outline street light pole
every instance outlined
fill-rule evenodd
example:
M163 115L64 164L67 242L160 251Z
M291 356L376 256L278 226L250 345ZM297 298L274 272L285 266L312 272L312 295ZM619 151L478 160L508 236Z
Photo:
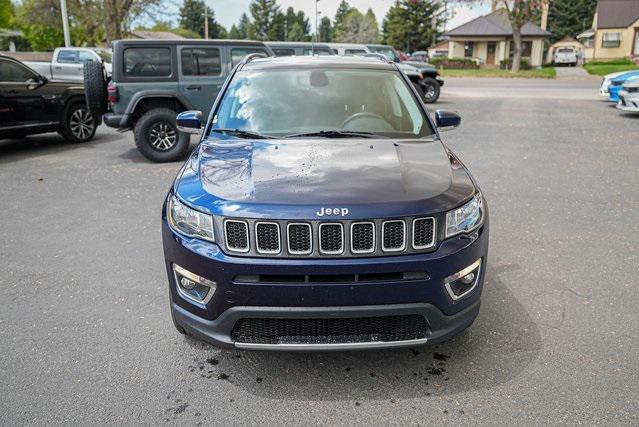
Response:
M60 0L61 2L61 12L62 18L65 47L69 47L71 46L69 30L68 19L66 4L66 0Z
M315 0L315 22L316 42L319 42L318 25L318 4L320 0Z

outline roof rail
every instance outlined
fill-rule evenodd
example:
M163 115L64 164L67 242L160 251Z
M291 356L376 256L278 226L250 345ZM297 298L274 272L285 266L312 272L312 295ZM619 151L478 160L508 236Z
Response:
M245 64L250 62L254 59L259 58L265 58L269 57L265 54L263 53L251 53L247 55L246 55L242 61L242 64Z

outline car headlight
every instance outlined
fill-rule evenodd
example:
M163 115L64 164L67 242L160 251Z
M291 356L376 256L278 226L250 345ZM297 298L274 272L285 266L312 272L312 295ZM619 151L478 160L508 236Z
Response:
M478 227L483 222L483 200L481 194L477 193L471 200L462 206L446 213L446 238L462 233L467 233Z
M171 196L168 205L168 219L171 226L180 233L190 237L200 238L209 241L214 242L213 220L212 216L192 209L181 203L175 196Z

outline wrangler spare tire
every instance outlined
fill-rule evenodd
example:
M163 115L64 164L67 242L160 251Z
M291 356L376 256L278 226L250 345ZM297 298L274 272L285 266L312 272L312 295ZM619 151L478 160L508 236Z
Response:
M104 68L102 63L97 61L89 60L85 62L83 69L85 96L87 106L97 126L102 123L102 116L107 110L107 85Z

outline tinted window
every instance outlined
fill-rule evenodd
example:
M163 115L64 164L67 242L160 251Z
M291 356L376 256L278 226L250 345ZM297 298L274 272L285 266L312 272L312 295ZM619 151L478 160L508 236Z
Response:
M29 79L35 77L35 74L25 67L19 64L12 61L4 60L0 60L0 82L17 82L24 83Z
M331 51L329 49L325 48L314 48L316 49L309 48L305 48L303 51L303 55L307 55L308 56L312 55L323 56L328 56L332 55Z
M62 50L58 52L57 62L62 63L79 63L78 52L74 50Z
M357 49L345 49L345 56L362 56L366 54L367 53L365 50Z
M88 60L93 60L95 61L96 59L95 55L93 53L85 51L80 51L79 54L79 58L80 62L84 63L85 62Z
M386 58L392 61L399 61L399 59L396 54L395 50L390 47L368 47L371 52L383 54Z
M265 49L259 48L254 48L249 47L245 48L235 48L231 49L232 65L234 66L238 63L247 55L253 53L262 53L266 56L269 56Z
M129 48L124 50L123 58L124 70L124 75L128 77L168 77L171 73L171 57L169 48Z
M345 69L296 69L290 70L256 71L246 70L238 72L230 85L213 120L216 128L237 128L277 136L326 130L342 130L371 132L393 137L416 138L433 134L420 106L407 84L399 73L393 71Z
M274 48L272 49L275 55L279 57L282 56L293 56L295 55L295 51L294 49L282 48Z
M182 74L186 76L216 76L221 74L221 62L219 49L215 48L186 48L181 50Z

